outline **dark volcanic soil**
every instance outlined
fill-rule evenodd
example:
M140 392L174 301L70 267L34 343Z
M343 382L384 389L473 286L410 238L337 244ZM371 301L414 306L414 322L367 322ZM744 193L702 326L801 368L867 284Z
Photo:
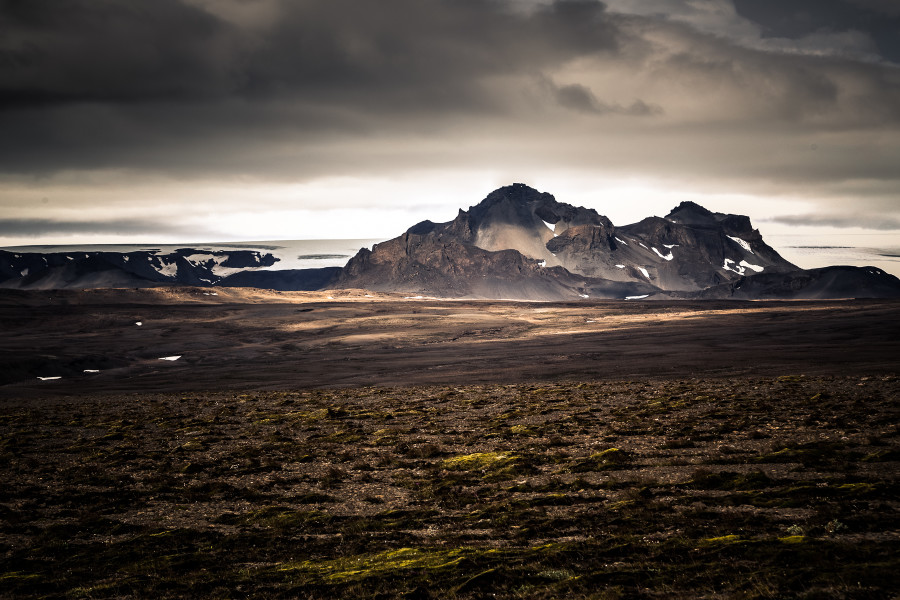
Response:
M436 383L514 382L548 380L648 377L778 375L789 373L820 374L879 374L896 372L900 355L900 301L743 302L732 301L535 303L417 300L387 295L367 298L364 292L333 292L334 301L324 293L272 293L222 289L217 297L202 289L155 289L76 292L0 292L0 395L79 394L104 392L230 389L280 389ZM180 354L175 363L158 359ZM57 377L61 380L38 381L38 377Z
M556 304L416 300L357 291L309 294L234 290L157 289L52 293L0 292L0 598L70 598L737 598L890 599L900 590L900 303L885 301L803 302L595 302Z
M122 395L3 402L0 423L0 596L72 598L252 597L259 598L895 598L900 585L900 439L897 378L784 377L729 380L377 388L289 392Z

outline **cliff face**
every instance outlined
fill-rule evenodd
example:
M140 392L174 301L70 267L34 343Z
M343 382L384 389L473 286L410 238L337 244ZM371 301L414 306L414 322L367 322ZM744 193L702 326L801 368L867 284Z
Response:
M349 261L331 288L356 287L380 291L396 291L443 297L507 298L533 300L570 299L592 297L612 298L653 293L653 287L639 282L616 282L600 281L574 274L560 267L548 267L544 261L533 259L514 249L490 251L470 243L464 243L446 231L433 231L423 235L408 232L399 237L375 246L373 250L363 249Z

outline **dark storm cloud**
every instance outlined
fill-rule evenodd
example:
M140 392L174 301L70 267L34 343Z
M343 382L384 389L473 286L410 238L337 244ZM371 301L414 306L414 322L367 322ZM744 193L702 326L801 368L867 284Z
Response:
M880 28L894 28L899 14L881 0L824 0L814 3L737 0L738 15L727 1L647 0L596 2L588 0L378 0L0 0L0 185L39 186L48 180L66 209L85 201L66 186L86 174L122 193L125 206L132 174L191 182L242 178L263 183L303 182L330 177L397 177L417 171L541 171L571 169L601 177L668 177L744 190L759 184L826 197L848 180L872 186L853 195L887 197L897 188L895 155L900 148L900 68L842 51L865 46L870 35L885 58L894 55ZM0 200L23 216L33 214L25 201L8 194ZM864 33L841 40L820 34L850 29Z
M0 0L0 143L0 171L15 173L117 167L166 170L172 172L229 172L238 160L252 169L255 159L275 166L285 157L272 155L272 149L317 144L323 136L370 136L386 131L424 131L446 127L445 119L508 117L523 91L503 88L504 77L532 78L574 59L617 53L621 35L600 1L562 0L523 12L514 3L495 0L327 0L273 1L278 17L265 27L251 27L206 11L188 0ZM650 108L638 102L622 111L636 113Z
M616 104L611 104L598 100L591 89L579 84L572 84L557 86L551 82L547 83L560 105L571 110L598 115L613 114L636 116L645 116L662 114L662 109L656 105L652 106L638 100L627 106Z
M126 102L214 97L228 92L240 84L240 58L245 49L239 31L209 14L176 0L130 1L105 0L0 0L0 108L28 107L75 102Z
M183 227L176 224L146 220L120 220L87 222L89 221L65 221L49 219L0 219L0 236L8 236L37 237L54 234L104 234L127 235L142 234L173 235L182 234L194 236L215 234L215 232L194 227Z
M277 22L263 33L247 30L179 0L0 0L0 89L5 106L71 102L178 101L241 97L250 99L364 93L397 101L411 93L413 101L440 101L485 76L532 70L585 54L615 50L616 31L606 24L603 3L586 0L566 0L527 14L513 12L503 3L490 0L384 0L375 3L344 0L283 2Z
M881 56L893 62L900 62L900 5L894 0L733 0L738 14L762 26L764 37L800 38L820 32L838 32L857 31L870 35Z
M768 220L772 222L795 226L829 227L844 228L859 228L884 231L900 230L900 220L889 216L857 215L791 215L776 217Z

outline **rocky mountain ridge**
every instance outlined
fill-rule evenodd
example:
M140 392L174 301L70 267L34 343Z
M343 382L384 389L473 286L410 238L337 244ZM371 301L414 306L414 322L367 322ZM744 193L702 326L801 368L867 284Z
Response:
M768 245L746 216L712 212L693 202L683 202L664 217L648 217L634 224L617 226L594 210L558 202L552 195L518 183L492 191L484 200L445 223L422 221L395 238L358 251L343 268L271 270L278 258L256 250L214 251L185 248L168 253L149 251L132 252L18 253L0 251L0 287L28 289L131 287L170 285L254 287L282 290L353 288L439 297L536 300L668 298L734 298L747 299L788 298L900 297L900 280L874 267L839 267L803 270L787 261Z
M358 287L382 291L398 291L437 296L529 299L626 298L649 297L726 297L730 289L732 296L750 299L773 297L803 297L808 293L821 297L869 297L900 296L900 280L874 268L842 267L841 271L805 271L787 261L766 244L747 216L714 213L693 202L683 202L665 217L649 217L637 223L619 227L595 211L558 202L553 196L518 183L493 191L479 204L461 211L454 220L446 223L421 222L397 238L362 250L350 260L331 287ZM816 287L810 280L823 277L828 281Z
M0 287L24 289L83 289L109 287L153 287L163 285L182 285L205 286L220 285L234 275L253 269L274 266L278 259L271 254L250 250L202 250L190 248L181 248L171 252L148 250L125 252L93 251L36 253L0 251Z

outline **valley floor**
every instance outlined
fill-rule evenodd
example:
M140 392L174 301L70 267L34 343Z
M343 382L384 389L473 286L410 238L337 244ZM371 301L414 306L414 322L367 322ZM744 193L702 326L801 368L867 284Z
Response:
M352 292L314 294L172 289L0 294L0 597L107 598L253 597L258 598L895 598L900 586L900 304L886 301L537 304L425 300Z
M236 289L158 288L138 290L93 290L82 292L0 292L0 396L14 396L226 389L284 389L386 385L490 383L697 376L727 377L786 374L889 374L897 371L900 354L900 300L772 302L709 301L536 303L415 299L342 290L329 293L282 293Z

